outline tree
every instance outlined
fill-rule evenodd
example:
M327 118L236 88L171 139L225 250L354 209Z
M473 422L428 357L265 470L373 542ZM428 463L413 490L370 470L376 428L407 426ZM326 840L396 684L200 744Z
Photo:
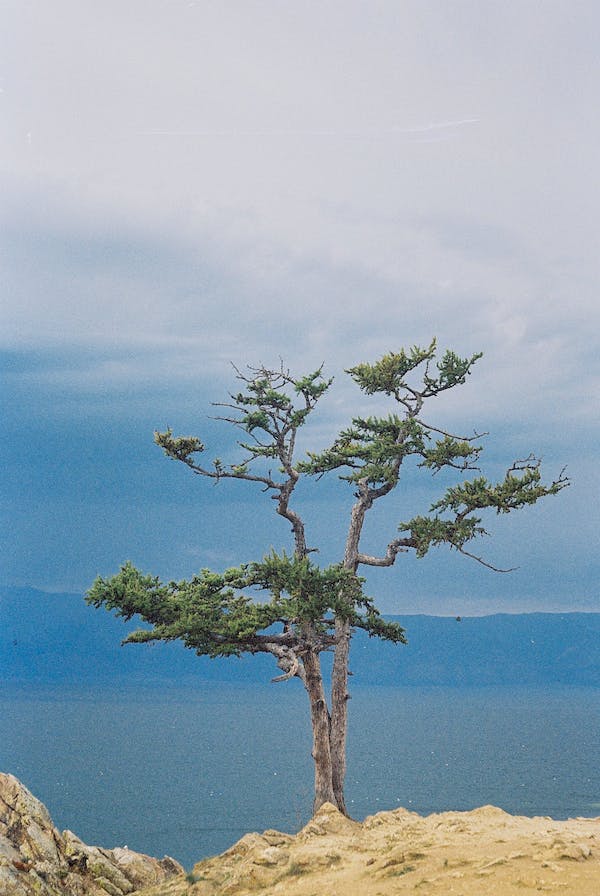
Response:
M404 629L382 618L373 600L364 593L361 567L392 567L400 553L414 552L422 559L432 547L444 545L495 570L493 566L466 548L486 533L480 512L490 509L502 515L559 492L570 483L563 470L549 485L542 482L539 460L532 455L511 465L499 483L488 482L477 467L483 434L458 436L425 422L421 412L430 400L465 382L480 354L464 359L449 351L438 358L435 340L427 347L387 354L374 364L362 363L347 371L364 394L392 404L393 411L385 416L355 417L326 450L296 460L296 436L332 383L320 369L298 379L285 369L248 368L246 373L235 370L242 389L217 406L226 409L220 418L243 432L240 463L227 464L218 459L204 466L201 457L206 448L198 437L175 437L170 429L155 433L155 441L167 456L187 465L197 476L216 481L241 480L255 483L275 501L275 511L292 525L293 553L276 554L218 573L205 569L188 581L162 583L158 578L142 574L128 562L112 579L97 578L88 594L87 603L112 610L129 620L136 614L153 627L132 632L124 641L131 643L179 639L198 654L212 657L264 653L273 655L282 673L272 681L300 678L310 702L315 776L314 811L328 800L345 813L344 789L348 700L349 651L353 631L359 627L373 636L404 644ZM376 503L398 489L402 466L410 461L434 474L446 468L475 475L449 487L425 513L403 522L378 557L362 552L361 543L365 518ZM354 499L347 522L344 556L335 564L320 568L310 557L318 548L308 546L305 521L291 500L301 476L321 477L334 472L353 489ZM329 704L322 674L321 653L333 651ZM268 595L261 603L257 593Z

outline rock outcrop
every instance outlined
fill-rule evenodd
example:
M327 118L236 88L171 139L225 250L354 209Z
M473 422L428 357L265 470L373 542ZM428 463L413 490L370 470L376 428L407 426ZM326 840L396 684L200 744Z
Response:
M399 896L412 893L421 896L517 896L544 893L566 896L600 896L600 819L572 819L567 821L512 816L491 805L468 812L449 812L422 817L405 809L379 813L359 823L345 818L331 805L325 804L308 824L295 836L274 831L247 835L220 856L198 863L190 873L145 891L144 896L330 896Z
M87 845L70 831L59 832L54 825L46 807L29 792L14 776L0 773L0 896L128 896L146 887L166 881L184 870L176 861L168 857L158 860L125 848L106 849Z

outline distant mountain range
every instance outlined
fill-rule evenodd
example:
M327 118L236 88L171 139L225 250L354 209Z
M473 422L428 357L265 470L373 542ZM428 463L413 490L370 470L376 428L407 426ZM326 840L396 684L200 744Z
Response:
M419 615L392 617L405 627L410 644L397 646L357 633L353 642L351 661L354 685L366 684L427 686L570 685L600 686L600 613L533 613L454 618ZM197 657L179 643L119 646L122 639L135 626L86 605L81 595L49 594L28 588L0 588L0 683L96 684L116 686L205 681L264 682L279 673L272 659L264 656L213 660Z

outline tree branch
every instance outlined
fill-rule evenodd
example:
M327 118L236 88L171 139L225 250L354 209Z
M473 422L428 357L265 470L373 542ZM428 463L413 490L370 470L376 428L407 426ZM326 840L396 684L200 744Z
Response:
M437 427L435 427L418 418L415 418L415 422L421 425L424 429L429 430L459 441L471 442L479 439L488 436L489 432L478 433L475 431L473 435L469 437L467 436L460 436Z
M283 674L275 677L271 679L272 684L288 680L294 677L298 677L304 682L305 678L304 673L304 669L300 667L300 663L298 658L293 651L283 652L278 660L278 666L283 670Z
M268 476L264 476L231 470L221 469L212 471L202 468L190 461L184 461L195 474L200 475L217 480L229 478L232 479L241 479L246 481L263 483L267 489L279 490L283 486Z
M409 548L416 546L413 539L410 538L394 539L387 547L385 557L377 557L364 554L359 552L356 557L357 564L368 565L378 567L388 567L394 565L397 553L406 553Z
M506 568L498 568L484 560L482 558L467 551L463 547L455 546L458 552L474 560L490 570L501 573L507 573L518 570L518 567Z

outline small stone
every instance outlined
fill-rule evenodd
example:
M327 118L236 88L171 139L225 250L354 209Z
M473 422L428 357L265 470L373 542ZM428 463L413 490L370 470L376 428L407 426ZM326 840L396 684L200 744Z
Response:
M255 864L271 866L286 863L289 857L287 852L278 847L270 846L265 849L260 853L253 860Z
M565 846L560 852L560 858L580 861L584 861L592 855L590 847L586 844L577 844L573 843Z

